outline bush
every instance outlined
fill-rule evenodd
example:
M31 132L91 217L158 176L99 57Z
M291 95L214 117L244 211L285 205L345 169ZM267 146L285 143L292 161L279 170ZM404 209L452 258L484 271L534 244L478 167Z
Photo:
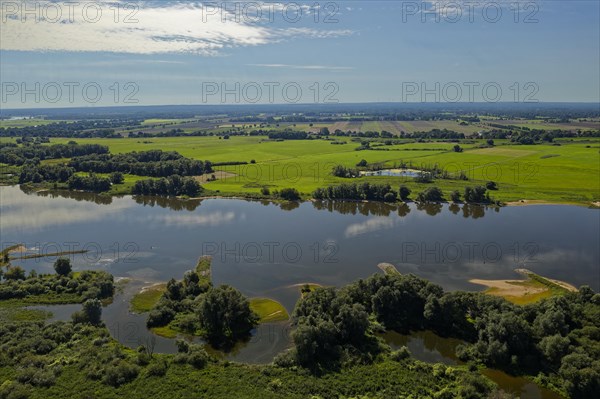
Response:
M208 363L210 359L209 355L204 348L198 345L190 345L187 356L187 362L194 367L200 369L205 367Z
M466 187L464 196L465 202L474 203L489 203L490 199L488 194L486 194L487 188L480 186L476 186L472 188L470 187Z
M294 188L284 188L280 190L279 195L280 198L289 201L296 201L300 200L300 195L298 191Z
M124 181L124 177L123 173L119 172L114 172L110 174L110 180L112 183L113 184L122 184Z
M396 361L400 361L410 357L411 353L410 352L406 346L404 346L399 349L395 351L393 351L390 355L390 359Z
M139 369L138 367L127 362L122 360L119 360L106 368L103 380L105 384L115 387L117 387L133 380L137 377L139 373Z
M162 306L157 308L156 308L150 312L147 322L147 327L154 327L165 326L174 319L175 315L174 310L166 306Z
M161 359L150 364L147 368L147 374L150 376L161 377L165 375L168 369L168 363L165 361Z
M418 175L414 178L416 183L431 183L433 180L432 173L422 171L418 173Z
M454 202L460 202L460 194L459 192L455 190L456 191L452 191L450 195L450 199Z
M88 323L94 325L99 325L101 322L102 307L101 302L97 299L88 299L83 303L83 307L81 311L75 312L72 316L73 322L77 324Z
M442 191L437 187L431 187L418 194L417 199L417 201L422 202L440 202L444 200Z
M395 192L389 192L384 195L384 202L395 202L397 199Z
M407 187L403 185L399 187L399 195L401 200L406 201L409 197L411 193L411 190Z
M25 280L25 271L19 266L9 266L4 273L4 279L9 280Z
M271 195L270 194L270 189L267 187L262 187L261 190L261 194L267 196Z
M490 181L486 183L486 188L489 190L497 190L497 183L493 181Z

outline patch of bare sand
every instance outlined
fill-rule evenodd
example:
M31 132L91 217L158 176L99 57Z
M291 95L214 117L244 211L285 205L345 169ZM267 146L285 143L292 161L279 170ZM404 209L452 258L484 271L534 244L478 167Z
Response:
M20 253L27 252L27 248L23 245L20 245L16 247L11 249L9 252L10 253L15 253L19 252Z
M487 287L493 289L493 294L504 297L506 296L517 297L525 296L543 292L548 289L541 287L533 287L521 284L527 281L525 280L493 280L471 279L469 282Z
M509 206L519 206L538 205L554 205L553 203L542 200L531 200L521 199L523 200L507 202L506 205Z

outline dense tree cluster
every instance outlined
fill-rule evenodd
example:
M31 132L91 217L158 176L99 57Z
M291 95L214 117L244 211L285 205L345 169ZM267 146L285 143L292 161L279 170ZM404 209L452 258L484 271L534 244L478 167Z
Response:
M94 298L102 299L112 297L114 290L114 283L112 275L102 271L84 271L75 276L70 272L66 274L38 275L33 273L26 276L24 271L18 266L10 266L4 274L4 281L0 283L0 300L6 299L35 297L44 302L56 302L60 303L78 301ZM61 266L61 272L66 271Z
M115 133L115 129L124 127L139 126L142 120L128 119L87 119L65 122L60 122L30 126L16 127L0 128L0 137L73 137L88 138L97 137L102 138L121 137L119 134Z
M159 327L168 325L184 332L204 336L213 346L230 346L240 339L248 336L250 331L258 323L258 318L250 309L248 300L238 291L232 287L228 286L213 287L202 270L200 262L196 270L185 272L183 280L179 281L172 279L167 283L166 289L157 304L150 313L147 322L148 327Z
M465 202L472 203L488 203L492 202L487 191L486 187L480 186L473 187L465 187L464 198Z
M19 166L24 164L30 160L34 164L38 164L40 160L69 158L89 155L94 154L108 154L108 147L96 144L57 144L49 146L43 145L29 145L16 147L8 146L0 148L0 163Z
M360 173L358 169L344 167L343 165L336 165L332 170L332 175L336 177L347 178L352 178L359 177Z
M269 132L268 135L269 139L274 140L303 140L308 138L308 134L305 132L300 132L289 130L283 130L285 131Z
M219 287L210 289L204 294L199 302L197 310L199 318L199 324L205 338L214 345L218 346L227 345L235 342L241 338L248 336L250 331L258 322L258 317L251 311L248 300L237 290L230 286L223 285Z
M69 178L67 182L68 186L70 190L77 190L97 192L104 192L110 190L111 186L111 180L112 179L98 176L91 172L88 176L74 175Z
M273 194L279 198L288 201L297 201L301 199L300 193L299 193L297 189L293 188L284 188L278 191L274 191Z
M417 202L440 202L444 201L443 191L437 187L428 187L417 195Z
M132 189L132 195L151 195L174 196L181 196L185 195L191 197L198 196L202 191L202 187L194 177L182 177L178 175L173 175L166 178L140 180L136 181Z
M472 360L516 373L536 374L562 388L573 398L590 398L600 389L600 296L586 286L575 292L553 297L527 306L515 305L501 298L479 293L455 292L445 293L441 287L413 275L390 274L373 276L340 289L327 288L314 290L299 301L293 314L297 328L293 335L296 348L279 360L303 365L318 370L349 359L363 359L375 356L380 348L371 341L371 330L382 327L402 332L429 329L441 335L463 339L467 343L459 347L458 355L465 360Z
M464 139L465 137L464 133L459 133L451 130L445 129L439 130L441 129L433 129L427 132L422 131L420 132L414 132L409 135L413 138L426 139L453 139L457 140L460 139Z
M355 183L346 183L335 186L330 186L326 188L319 188L312 193L313 199L324 200L369 200L376 201L395 202L397 199L397 192L393 190L389 184L375 184L367 182L357 184Z
M21 184L30 182L39 183L46 181L51 182L58 182L65 183L74 175L75 171L74 169L65 165L56 165L50 164L36 165L28 163L21 168L21 172L19 176L19 183Z
M213 172L212 166L209 161L200 161L187 158L176 152L166 152L159 150L154 150L143 152L133 152L113 155L107 154L96 154L80 157L73 158L68 165L79 171L101 173L107 173L118 172L142 176L165 177L174 175L187 176L195 176Z

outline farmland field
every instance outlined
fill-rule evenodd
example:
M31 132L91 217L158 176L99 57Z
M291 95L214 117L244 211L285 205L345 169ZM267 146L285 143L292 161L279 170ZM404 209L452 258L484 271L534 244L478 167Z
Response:
M348 143L344 145L332 145L327 140L307 140L269 141L262 137L233 136L228 141L215 137L186 137L139 139L77 139L78 143L97 143L108 145L112 153L160 149L166 151L177 151L190 158L215 162L247 161L249 165L222 166L215 169L231 173L231 177L204 184L206 188L221 195L259 194L262 187L267 187L272 190L288 187L294 187L307 196L316 188L355 180L344 179L331 176L332 167L338 164L353 168L360 160L365 159L370 164L379 164L383 167L392 167L402 162L410 164L412 168L439 166L457 175L462 170L470 180L436 180L434 184L440 187L447 195L450 191L491 181L498 182L499 190L492 192L493 198L507 202L524 200L538 200L557 203L571 203L588 204L599 200L600 181L590 178L599 174L598 154L600 146L599 139L562 141L562 145L543 144L531 146L514 145L498 140L495 148L478 148L473 144L460 144L465 151L458 153L451 150L454 144L441 142L396 144L389 146L375 147L383 150L356 151L357 143L345 138L337 138ZM412 178L400 177L366 177L359 180L387 182L396 187L403 183L418 192L428 186L414 182ZM50 143L66 143L69 139L52 139Z

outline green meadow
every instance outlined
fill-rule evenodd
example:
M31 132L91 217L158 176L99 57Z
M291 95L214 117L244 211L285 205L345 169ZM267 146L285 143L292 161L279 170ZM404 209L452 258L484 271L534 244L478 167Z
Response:
M492 181L498 183L498 190L491 193L494 199L509 202L522 200L561 203L589 204L600 200L600 165L599 161L600 139L558 140L557 144L515 145L496 139L496 146L489 148L479 148L483 141L467 140L460 144L464 151L459 153L452 150L454 143L436 142L395 144L390 146L378 146L371 150L355 151L360 144L344 137L336 139L347 143L342 145L333 145L327 140L303 140L269 141L262 137L233 136L227 140L216 137L199 137L96 139L77 139L77 143L96 143L108 145L112 153L158 149L166 151L177 151L187 157L215 162L248 162L248 165L222 166L215 169L229 172L230 177L203 184L210 194L227 196L246 195L260 195L262 187L268 187L271 191L287 187L295 187L307 197L315 188L347 182L371 181L391 184L395 189L402 183L413 190L413 195L431 185L439 186L447 196L451 191ZM464 172L470 180L437 179L431 184L416 183L410 177L364 177L357 179L336 178L331 175L332 167L339 164L353 168L363 158L371 165L378 164L384 167L393 167L403 162L415 169L437 165L454 174ZM71 139L52 139L50 143L66 143ZM132 184L137 177L128 175L125 183Z

